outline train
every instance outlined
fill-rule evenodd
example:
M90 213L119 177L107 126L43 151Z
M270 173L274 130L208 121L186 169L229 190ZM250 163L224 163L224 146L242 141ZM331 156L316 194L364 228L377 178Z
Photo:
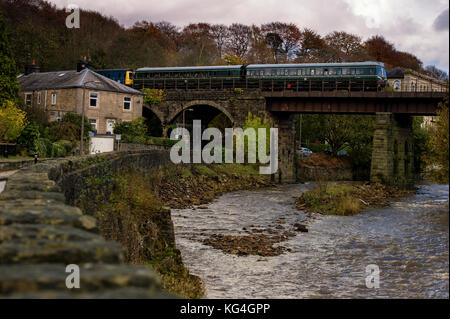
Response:
M145 67L134 70L128 69L123 70L129 76L124 84L139 89L145 88L162 89L215 89L238 88L258 88L264 90L367 90L378 90L385 87L387 83L386 72L384 63L367 61L368 62L336 63L271 64L230 65L226 66L167 67Z
M122 84L132 87L133 85L133 79L135 72L135 70L131 68L127 68L125 69L109 69L95 70L95 72Z

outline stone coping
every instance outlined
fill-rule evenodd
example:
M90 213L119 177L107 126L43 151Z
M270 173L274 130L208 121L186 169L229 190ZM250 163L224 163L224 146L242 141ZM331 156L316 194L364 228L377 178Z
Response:
M24 168L9 176L5 190L0 196L0 298L174 298L163 291L159 277L149 266L124 264L124 247L119 243L106 240L99 234L95 218L83 214L79 208L66 205L66 199L58 183L66 173L105 161L124 156L138 156L150 151L136 151L132 152L118 152L50 160ZM77 264L80 268L81 289L68 289L65 283L68 275L65 271L68 264Z

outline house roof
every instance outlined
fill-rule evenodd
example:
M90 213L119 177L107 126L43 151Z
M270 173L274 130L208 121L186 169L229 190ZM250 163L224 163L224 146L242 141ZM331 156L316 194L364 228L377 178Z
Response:
M401 67L397 67L387 72L387 78L390 79L404 79L405 74L411 74L415 76L426 80L435 82L436 83L441 85L445 85L445 83L444 82L433 77L429 76L425 74L419 73L415 71L410 69L406 69Z
M87 68L79 72L75 70L38 73L33 73L21 76L18 79L21 91L30 91L50 89L59 89L82 88L84 86L88 89L93 89L101 91L106 91L137 95L146 95L143 93L99 74ZM97 81L101 83L91 83L94 81Z
M403 68L399 67L392 69L387 72L387 78L390 79L400 79L404 78L404 72Z

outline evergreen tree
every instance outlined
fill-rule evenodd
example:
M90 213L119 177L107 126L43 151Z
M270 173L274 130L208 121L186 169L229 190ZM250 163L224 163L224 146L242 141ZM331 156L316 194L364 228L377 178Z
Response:
M14 102L16 102L18 98L18 92L19 88L16 76L17 72L15 63L9 44L6 31L6 27L3 20L1 13L0 14L0 107L5 104L7 100Z

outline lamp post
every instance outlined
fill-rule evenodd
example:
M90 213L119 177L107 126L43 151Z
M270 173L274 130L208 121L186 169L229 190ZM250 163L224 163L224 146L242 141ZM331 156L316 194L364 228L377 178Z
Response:
M191 108L189 109L184 109L183 112L183 128L186 128L185 123L185 112L186 110L190 112L195 111Z
M80 155L81 157L84 153L84 127L85 109L85 95L86 85L90 83L100 84L100 81L88 81L83 84L83 94L82 111L81 128L80 147Z

